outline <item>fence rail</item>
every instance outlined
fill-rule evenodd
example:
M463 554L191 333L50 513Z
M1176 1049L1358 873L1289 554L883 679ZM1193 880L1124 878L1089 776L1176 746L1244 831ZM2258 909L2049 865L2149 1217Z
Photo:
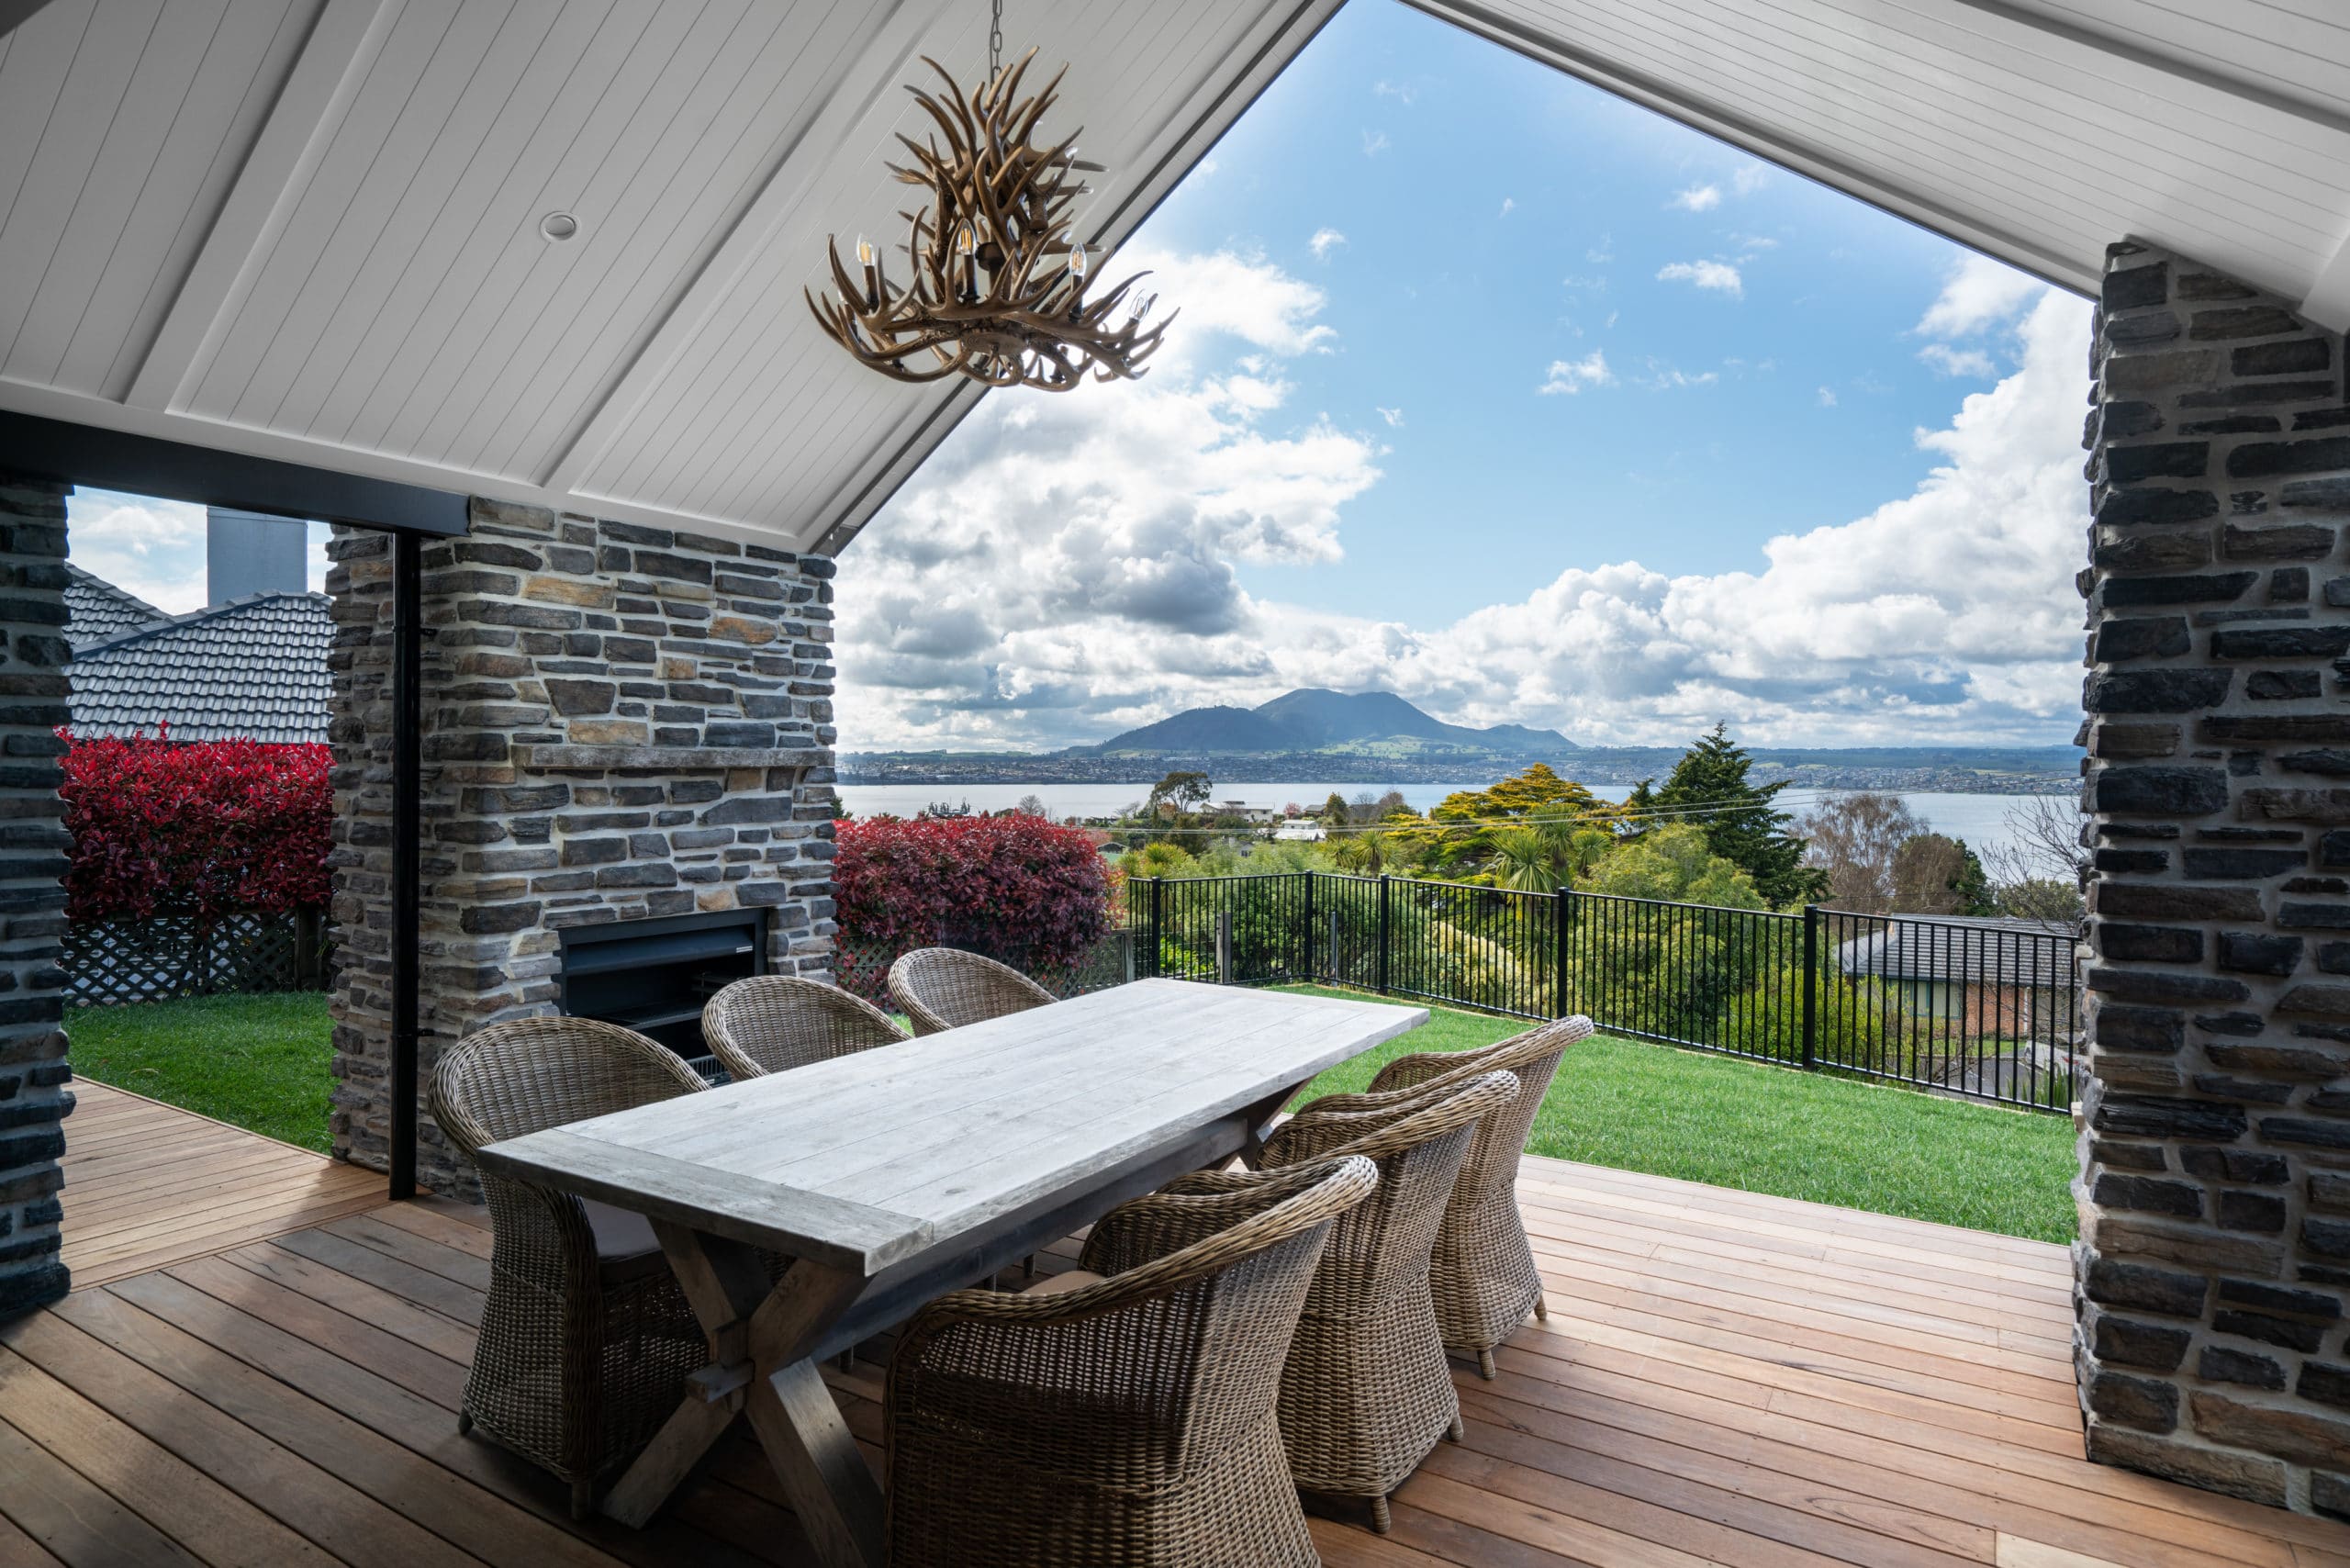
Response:
M1785 1065L1921 1086L2012 1105L2059 1112L2069 1108L2083 1027L2076 935L2020 923L1855 913L1816 906L1785 913L1560 890L1545 893L1398 878L1295 872L1208 879L1137 879L1127 887L1131 972L1247 985L1323 982L1534 1019L1582 1012L1608 1032Z

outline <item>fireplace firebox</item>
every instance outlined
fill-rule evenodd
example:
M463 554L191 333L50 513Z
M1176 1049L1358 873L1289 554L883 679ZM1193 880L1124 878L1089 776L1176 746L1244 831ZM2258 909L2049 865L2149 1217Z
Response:
M767 971L767 909L750 909L570 926L558 930L560 1004L565 1014L619 1023L666 1045L713 1081L722 1072L708 1052L699 1026L703 1006L714 992L736 980Z

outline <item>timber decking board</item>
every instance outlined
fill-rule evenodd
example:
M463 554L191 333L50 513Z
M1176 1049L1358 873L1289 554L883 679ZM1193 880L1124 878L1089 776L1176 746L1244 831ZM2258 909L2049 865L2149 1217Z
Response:
M86 1288L363 1212L388 1202L382 1175L106 1085L79 1079L76 1109L64 1124L62 1257L76 1288Z
M1543 1565L1657 1568L2350 1568L2350 1529L2087 1463L2081 1457L2069 1366L2051 1350L2070 1333L2062 1249L1531 1158L1520 1188L1551 1309L1501 1350L1496 1382L1457 1364L1468 1440L1441 1446L1395 1496L1393 1534L1374 1537L1352 1512L1308 1502L1315 1542L1333 1568ZM215 1249L75 1294L55 1308L0 1329L0 1562L84 1567L124 1561L611 1564L795 1562L804 1547L764 1458L737 1433L645 1532L569 1521L562 1487L490 1444L453 1431L490 1234L482 1211L435 1198ZM881 1366L867 1360L827 1378L867 1460L879 1463ZM1040 1254L1040 1269L1071 1266L1067 1241Z

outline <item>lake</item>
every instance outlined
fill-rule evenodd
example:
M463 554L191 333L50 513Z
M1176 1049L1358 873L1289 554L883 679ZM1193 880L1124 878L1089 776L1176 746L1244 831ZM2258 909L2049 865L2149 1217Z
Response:
M975 811L994 812L1010 808L1032 793L1043 801L1053 818L1110 816L1143 801L1148 786L1130 784L838 785L837 791L849 810L860 815L888 813L911 816L933 802L967 803ZM1933 792L1902 792L1908 808L1936 831L1964 839L1978 852L2010 842L2006 818L2022 801L2015 796ZM1389 786L1317 782L1217 785L1215 800L1278 809L1292 801L1312 812L1335 791L1351 801L1361 792L1381 796ZM1393 786L1414 809L1424 811L1457 790L1484 789L1490 781L1460 784L1405 784ZM1833 791L1789 790L1779 796L1783 807L1799 815ZM1603 785L1591 787L1600 798L1617 801L1629 796L1631 786Z

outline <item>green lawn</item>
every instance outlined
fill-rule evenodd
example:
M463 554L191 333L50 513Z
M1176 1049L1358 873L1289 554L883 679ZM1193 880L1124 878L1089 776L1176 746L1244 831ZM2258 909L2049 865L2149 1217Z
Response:
M327 1150L331 1050L327 996L314 991L192 998L132 1005L68 1008L70 1060L76 1075L128 1090L307 1148Z
M1537 1154L2056 1242L2072 1240L2076 1219L2067 1185L2075 1171L2074 1131L2068 1117L2013 1111L1598 1035L1570 1048L1538 1119L1528 1148ZM1307 1094L1360 1090L1387 1058L1415 1051L1467 1049L1505 1037L1528 1026L1518 1022L1431 1007L1431 1021L1417 1031L1321 1075ZM1313 994L1353 994L1311 988Z
M1602 1036L1570 1049L1528 1146L1538 1154L2059 1242L2071 1239L2076 1221L2066 1185L2074 1171L2073 1130L2067 1118L2015 1112ZM75 1072L306 1147L326 1148L330 1027L322 993L283 993L70 1010L68 1020ZM1407 1051L1465 1049L1504 1038L1524 1024L1435 1007L1427 1026L1318 1077L1307 1095L1363 1088L1384 1061Z

